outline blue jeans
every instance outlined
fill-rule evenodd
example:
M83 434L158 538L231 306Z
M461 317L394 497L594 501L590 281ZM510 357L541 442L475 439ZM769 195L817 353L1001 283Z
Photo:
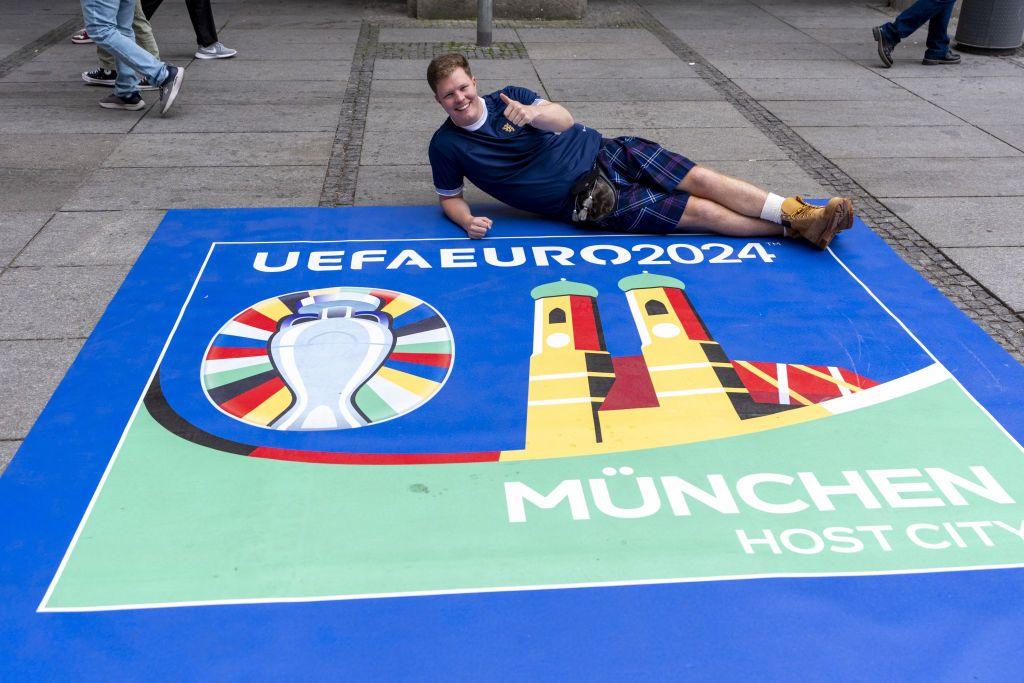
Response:
M909 36L928 21L927 48L925 54L925 59L941 59L948 53L950 40L947 31L948 25L956 0L919 0L896 17L895 21L884 24L881 28L883 35L894 45L899 43L901 39Z
M158 60L136 44L132 24L137 0L80 0L88 34L99 45L115 56L117 78L114 88L114 94L122 97L138 90L138 78L136 71L154 85L161 83L168 75L166 64Z

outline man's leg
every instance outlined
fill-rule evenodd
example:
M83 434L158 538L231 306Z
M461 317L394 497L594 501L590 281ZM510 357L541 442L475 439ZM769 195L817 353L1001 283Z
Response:
M196 36L199 47L206 47L218 42L218 38L210 0L186 0L186 5Z
M134 70L145 76L151 83L160 83L167 78L168 73L166 65L155 58L136 44L132 36L131 22L134 15L134 0L82 0L82 7L88 31L96 43L104 47L128 67L127 72L134 78ZM124 5L122 29L118 26L119 12Z
M919 0L895 17L893 22L883 24L880 28L884 36L894 45L910 35L927 22L937 13L943 9L944 0Z
M941 8L930 18L927 39L927 48L924 56L924 60L946 60L949 50L950 39L948 35L948 25L956 0L945 0ZM948 61L955 64L958 59Z
M156 59L160 59L158 46L152 32L151 25L143 12L141 3L137 3L132 25L135 36L136 43L142 47ZM115 58L108 51L97 45L97 56L101 69L111 72L116 70Z
M810 206L798 197L785 198L768 192L748 182L719 173L697 164L686 174L676 189L691 195L679 223L680 230L706 229L721 234L735 236L760 236L781 235L804 238L821 248L826 247L836 233L850 227L853 219L852 206L848 199L833 198L823 207Z

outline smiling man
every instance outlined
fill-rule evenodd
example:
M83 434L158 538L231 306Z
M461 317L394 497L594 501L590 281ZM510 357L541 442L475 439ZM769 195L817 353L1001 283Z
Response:
M823 250L838 232L853 225L852 205L847 198L832 198L824 207L811 206L798 197L783 197L706 168L651 141L635 137L604 138L598 131L576 122L569 111L524 87L510 86L481 97L467 60L460 54L446 54L431 60L426 79L448 118L434 134L428 148L434 183L444 214L475 239L484 238L493 223L488 217L475 215L463 196L464 177L498 200L517 208L585 226L639 233L710 232L734 236L785 236L804 239Z

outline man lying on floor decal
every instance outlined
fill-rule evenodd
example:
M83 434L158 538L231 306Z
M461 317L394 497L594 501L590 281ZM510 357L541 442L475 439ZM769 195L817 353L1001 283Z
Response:
M465 56L447 53L432 60L426 76L437 100L449 117L432 136L428 151L435 188L445 215L465 230L470 238L484 238L493 222L488 217L475 215L463 197L464 177L494 197L515 208L591 227L639 233L710 232L733 236L784 236L804 239L824 250L839 231L849 228L854 220L850 199L833 197L824 207L811 206L798 197L785 198L702 166L653 142L635 137L603 138L599 132L575 121L568 109L545 100L529 89L512 85L481 97Z

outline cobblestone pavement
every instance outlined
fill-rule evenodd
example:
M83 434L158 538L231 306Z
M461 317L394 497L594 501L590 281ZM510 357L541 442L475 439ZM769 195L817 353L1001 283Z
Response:
M869 29L887 19L887 8L844 0L592 0L584 21L496 21L492 48L477 48L473 22L410 20L403 1L359 3L348 0L218 0L214 7L222 42L240 51L234 60L194 61L194 37L183 3L165 3L152 21L164 59L188 67L183 95L172 117L162 119L149 107L137 112L110 112L96 106L105 89L84 85L79 74L97 65L93 46L72 45L67 39L81 20L75 0L34 3L0 0L0 387L0 469L8 462L167 208L434 203L425 147L442 116L423 79L430 57L453 49L468 52L484 92L511 82L533 88L607 135L635 134L655 139L721 171L756 181L781 193L853 196L859 215L907 260L1018 359L1024 359L1024 170L1024 57L966 55L960 67L922 67L923 35L917 33L898 47L893 69L880 69ZM470 202L492 201L476 189L467 189Z

